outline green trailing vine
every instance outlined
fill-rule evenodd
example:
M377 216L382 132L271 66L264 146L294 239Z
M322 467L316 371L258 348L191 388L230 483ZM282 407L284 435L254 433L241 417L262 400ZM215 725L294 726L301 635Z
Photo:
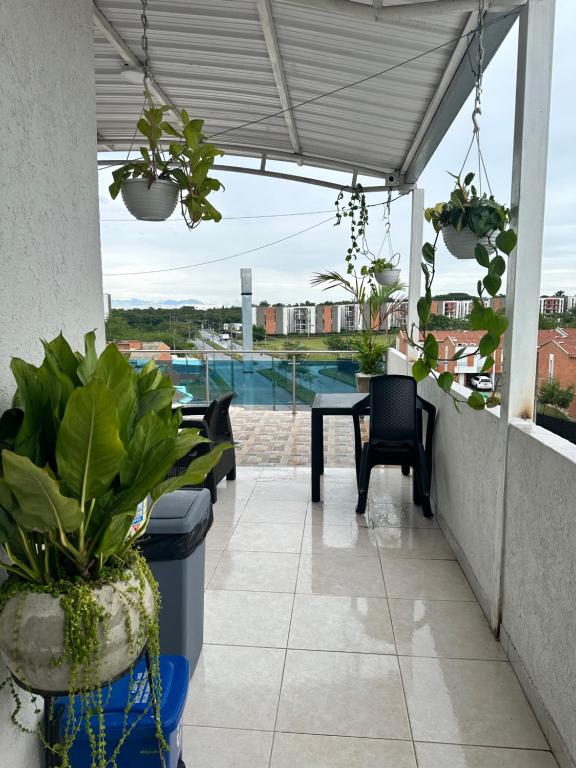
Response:
M481 194L473 184L474 174L469 172L462 182L460 177L452 174L457 182L449 200L425 210L425 219L433 225L436 235L434 241L425 243L422 250L422 270L425 281L425 291L417 305L419 324L417 329L409 329L409 342L419 353L419 359L413 364L412 372L417 382L432 375L443 390L452 396L455 402L460 402L451 391L455 376L449 371L438 373L437 368L440 363L456 362L469 352L460 351L448 359L440 356L437 339L427 329L432 307L432 288L435 276L438 238L443 229L451 227L460 232L467 229L477 238L474 253L476 262L487 271L485 276L477 282L477 297L473 301L473 308L469 319L472 330L485 331L474 353L485 359L480 373L490 372L496 363L493 356L508 325L508 320L485 303L486 295L494 297L498 294L507 265L502 254L509 255L515 249L517 238L515 231L510 228L510 210L485 193ZM486 401L479 392L473 392L467 399L468 406L480 411L486 407Z

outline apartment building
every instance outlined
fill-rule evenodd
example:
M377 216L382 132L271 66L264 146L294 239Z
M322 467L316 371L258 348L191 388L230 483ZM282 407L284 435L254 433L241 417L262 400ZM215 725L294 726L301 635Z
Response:
M349 304L327 305L306 305L288 306L282 305L253 307L253 321L255 325L259 325L264 327L268 335L308 334L329 334L343 332L351 332L361 329L363 325L360 307L356 304Z

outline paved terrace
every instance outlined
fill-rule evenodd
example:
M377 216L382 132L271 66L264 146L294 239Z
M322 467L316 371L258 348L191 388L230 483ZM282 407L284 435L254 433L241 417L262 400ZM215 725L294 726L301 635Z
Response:
M207 537L205 646L192 682L185 715L184 760L195 768L484 768L553 768L557 765L499 643L494 640L472 592L435 521L425 520L411 502L411 483L396 469L374 470L367 518L355 518L355 482L353 469L327 469L323 482L323 503L309 503L309 469L299 467L269 468L240 466L236 482L220 485L214 525ZM308 414L297 415L293 423L303 425ZM274 414L275 434L284 435ZM236 418L235 429L244 429Z
M310 462L311 430L311 416L309 410L299 411L295 414L290 411L277 411L258 409L231 408L230 413L236 447L237 463L241 466L308 466ZM324 422L325 466L330 467L354 467L354 440L352 419L347 416L326 416Z

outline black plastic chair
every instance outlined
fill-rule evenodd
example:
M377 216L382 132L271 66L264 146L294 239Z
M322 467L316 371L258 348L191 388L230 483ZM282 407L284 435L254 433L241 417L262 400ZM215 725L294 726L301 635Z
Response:
M423 516L432 517L430 495L432 460L432 445L436 408L417 394L416 382L411 376L385 375L370 379L370 396L356 405L353 415L355 436L356 473L358 486L357 514L365 513L371 469L377 465L386 464L401 465L403 474L408 475L410 467L414 469L413 486L413 502L422 506ZM368 441L362 446L360 428L360 415L365 412L368 401L370 416ZM423 412L427 413L425 443L423 443Z
M235 393L229 392L212 401L201 420L188 418L186 406L181 408L183 419L180 426L184 428L193 428L200 429L202 435L213 442L197 445L185 456L176 463L168 475L173 476L183 473L194 459L210 451L214 445L225 443L233 443L233 436L232 427L229 416L229 408ZM234 481L236 477L236 465L235 450L233 446L223 453L217 465L211 471L202 485L210 490L212 503L217 503L217 485L225 476L228 481ZM188 412L196 416L196 408L192 407Z

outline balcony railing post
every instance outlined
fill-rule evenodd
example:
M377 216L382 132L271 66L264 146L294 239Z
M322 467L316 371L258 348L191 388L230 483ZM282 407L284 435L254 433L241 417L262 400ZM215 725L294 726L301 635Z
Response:
M412 193L410 256L408 295L407 334L415 333L417 337L418 317L417 304L421 294L421 280L422 276L421 265L421 257L423 241L424 206L424 190L416 187ZM407 357L412 358L416 357L414 349L408 345Z
M292 356L292 411L294 415L296 412L296 356L294 353Z
M204 361L205 359L205 394L206 404L210 403L210 395L209 372L209 367L208 352L205 352Z

